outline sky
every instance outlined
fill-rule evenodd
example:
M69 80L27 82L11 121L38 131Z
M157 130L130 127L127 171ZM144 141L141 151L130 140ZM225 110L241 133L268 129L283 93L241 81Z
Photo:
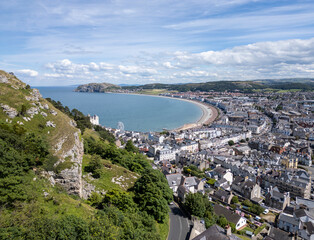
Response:
M9 1L0 1L0 69L14 73L23 81L33 86L56 86L73 85L94 82L107 82L116 84L179 83L204 82L222 80L244 80L277 78L314 77L314 0L131 0L11 0Z

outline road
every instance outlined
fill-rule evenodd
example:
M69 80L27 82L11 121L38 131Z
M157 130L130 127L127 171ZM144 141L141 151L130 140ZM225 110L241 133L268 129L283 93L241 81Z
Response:
M170 205L170 229L168 237L168 240L188 240L189 238L191 226L190 220L188 218L175 203L174 205Z

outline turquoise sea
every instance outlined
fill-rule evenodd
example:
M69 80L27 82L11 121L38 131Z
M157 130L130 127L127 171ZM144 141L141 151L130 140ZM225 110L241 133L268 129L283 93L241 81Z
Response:
M45 98L49 97L60 102L71 109L75 108L81 111L85 114L98 115L100 119L100 124L112 128L116 128L119 121L124 122L125 130L145 132L154 131L161 131L164 129L175 129L187 123L192 123L197 121L202 115L202 110L196 105L192 103L175 99L150 96L125 94L107 93L87 93L73 92L74 87L36 87Z

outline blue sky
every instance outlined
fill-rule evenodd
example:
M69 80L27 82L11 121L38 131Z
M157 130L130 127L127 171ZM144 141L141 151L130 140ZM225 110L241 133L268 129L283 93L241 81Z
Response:
M268 78L307 77L314 77L314 1L262 0L152 0L148 1L130 0L84 0L45 0L11 0L0 2L0 69L13 72L24 81L33 85L68 85L92 82L109 82L117 84L152 83L160 82L169 83L200 82L219 80L242 80Z

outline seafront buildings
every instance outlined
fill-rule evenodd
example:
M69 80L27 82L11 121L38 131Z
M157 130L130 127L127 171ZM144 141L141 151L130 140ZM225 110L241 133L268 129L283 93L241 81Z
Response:
M160 169L166 177L177 202L183 205L187 194L199 192L207 196L215 205L215 211L235 223L238 231L247 226L257 234L247 233L247 237L254 239L314 239L314 198L312 182L312 167L314 139L314 104L312 92L255 93L247 94L236 92L231 93L225 92L187 92L163 94L165 96L196 101L215 107L219 112L217 118L205 125L183 130L165 131L161 133L138 133L126 131L122 133L117 130L109 129L124 142L132 140L142 153L147 155L153 160L155 167ZM265 209L264 214L257 214L244 204L245 200L261 206ZM235 195L239 200L236 206L231 200ZM255 230L262 226L264 230ZM215 227L209 231L217 231Z

